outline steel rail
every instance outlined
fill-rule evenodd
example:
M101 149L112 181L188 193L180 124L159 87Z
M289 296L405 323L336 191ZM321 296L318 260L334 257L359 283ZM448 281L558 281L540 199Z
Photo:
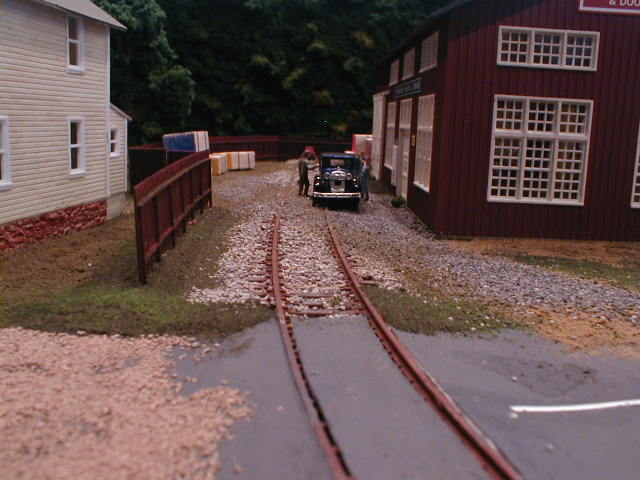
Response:
M282 339L294 381L310 420L312 428L327 459L334 475L337 480L355 480L335 440L319 402L312 388L308 378L298 349L293 326L285 310L280 275L280 261L279 242L280 218L279 214L275 214L273 231L271 241L271 260L270 264L275 308Z
M504 480L522 480L522 476L499 449L461 409L436 381L432 376L425 372L413 355L399 339L393 330L387 323L360 286L360 282L346 256L325 209L325 218L335 252L354 292L366 310L368 321L384 347L403 374L422 397L436 409L480 461L484 469L494 478Z

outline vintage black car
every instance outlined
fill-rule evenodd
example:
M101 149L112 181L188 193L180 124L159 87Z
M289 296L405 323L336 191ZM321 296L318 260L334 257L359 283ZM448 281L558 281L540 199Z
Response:
M352 209L357 210L361 196L360 175L362 164L360 157L354 153L322 153L319 163L319 174L315 176L313 184L312 202L314 206L320 204L333 200L347 203Z

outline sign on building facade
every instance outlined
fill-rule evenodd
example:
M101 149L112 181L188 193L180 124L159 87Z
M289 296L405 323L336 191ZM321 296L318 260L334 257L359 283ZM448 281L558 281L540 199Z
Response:
M640 0L580 0L579 10L583 11L607 13L640 15Z

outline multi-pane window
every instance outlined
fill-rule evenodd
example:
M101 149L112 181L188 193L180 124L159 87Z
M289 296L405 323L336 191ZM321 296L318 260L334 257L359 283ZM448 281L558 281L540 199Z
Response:
M111 128L110 133L109 143L110 155L112 157L116 157L120 155L119 140L119 130L116 128Z
M415 47L404 54L403 63L403 72L402 79L404 80L409 78L414 75L415 67Z
M397 58L391 65L390 70L389 85L393 85L397 83L398 83L399 77L399 66L400 62Z
M397 102L388 103L387 110L386 135L385 136L385 152L384 165L391 167L392 165L393 148L395 141L396 110Z
M640 129L639 127L638 144L636 154L636 158L634 180L632 192L631 206L634 208L640 208Z
M9 119L5 116L0 116L0 189L5 188L11 185L10 164L9 135Z
M599 32L584 32L564 30L536 29L530 28L501 26L499 30L498 53L498 64L561 69L571 69L595 71L597 67Z
M81 118L69 119L69 166L71 175L75 174L84 173L84 123Z
M73 16L68 16L67 26L68 36L67 40L68 48L68 68L71 70L82 70L84 61L83 42L83 37L84 33L83 28L83 22L81 18Z
M496 201L522 201L540 203L550 202L572 204L581 204L583 200L588 156L590 128L593 104L588 100L578 100L505 96L495 96L493 135L489 175L488 199Z
M434 94L419 97L418 110L417 137L416 140L416 161L414 183L428 192L430 188L430 179L432 154L433 136L434 108L435 94Z
M435 32L424 40L422 43L421 51L421 55L420 72L425 71L437 67L438 47L438 32Z

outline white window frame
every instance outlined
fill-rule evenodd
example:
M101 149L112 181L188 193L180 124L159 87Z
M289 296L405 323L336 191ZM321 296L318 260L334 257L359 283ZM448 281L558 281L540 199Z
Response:
M598 65L600 36L600 32L594 31L560 30L552 29L509 26L499 25L497 48L497 64L503 66L511 66L535 68L555 69L581 71L597 71ZM560 59L559 64L555 65L536 63L533 62L534 52L534 38L536 33L552 34L561 36L560 53ZM567 58L567 38L572 35L587 36L594 38L592 65L588 67L569 65L566 64ZM527 62L509 61L501 60L503 37L503 32L509 32L526 33L528 36L528 49L526 53Z
M80 73L84 72L84 49L85 45L84 38L84 23L82 17L71 15L67 15L67 40L66 44L67 50L67 71L70 73ZM70 36L69 23L69 19L74 18L76 22L78 38L73 40ZM78 64L71 64L70 51L70 44L76 44L78 52Z
M109 148L110 158L115 158L121 156L120 149L121 151L120 140L120 129L116 127L111 127L109 133ZM114 131L115 133L115 138L111 138ZM113 146L115 146L115 150L112 149Z
M86 144L85 141L85 122L83 117L69 117L67 123L68 145L68 160L69 174L70 178L75 178L84 176L86 172L85 155ZM71 143L71 125L76 122L79 126L77 137L78 143L74 144ZM77 166L75 169L71 168L72 164L72 149L78 149Z
M0 190L4 190L9 188L12 186L11 175L10 149L9 126L9 116L0 116L0 153L2 157L1 163Z
M423 95L419 97L418 106L418 118L416 138L415 168L415 172L413 185L421 189L426 192L430 192L431 169L433 154L433 129L435 114L435 100L436 94ZM426 151L424 161L424 178L420 178L419 171L421 158L420 154L423 136L425 140Z
M421 58L420 73L437 67L439 40L439 34L438 30L422 41L421 48Z
M591 129L593 121L593 114L594 104L593 100L550 97L535 97L495 94L492 121L492 134L489 159L487 194L487 200L491 202L583 206L590 150ZM553 198L557 158L556 157L558 144L562 141L568 141L585 142L578 197L576 200L558 199ZM526 141L531 140L544 140L553 142L548 179L547 198L535 198L522 196L525 169L523 165L526 152ZM494 157L496 138L511 139L517 139L521 141L515 197L495 196L491 194L494 164ZM560 118L561 103L577 103L589 105L584 134L561 133L557 130ZM529 120L529 105L530 101L556 102L557 107L555 111L553 132L529 131L526 124ZM523 102L522 126L520 130L496 129L497 108L499 100L511 100Z
M415 48L412 48L404 54L403 61L403 71L402 80L408 79L414 76L415 72Z
M399 79L399 67L400 61L401 60L397 59L395 61L391 63L390 70L389 84L390 86L398 83Z
M631 208L640 208L640 125L639 124L638 133L638 141L637 145L635 167L634 180L632 189L631 202ZM639 194L634 194L637 187L639 191Z
M387 115L385 129L385 141L384 162L384 166L393 169L392 156L393 158L393 146L395 142L396 119L399 102L395 101L387 103ZM389 115L390 109L393 109L393 116ZM390 129L394 132L389 136Z

